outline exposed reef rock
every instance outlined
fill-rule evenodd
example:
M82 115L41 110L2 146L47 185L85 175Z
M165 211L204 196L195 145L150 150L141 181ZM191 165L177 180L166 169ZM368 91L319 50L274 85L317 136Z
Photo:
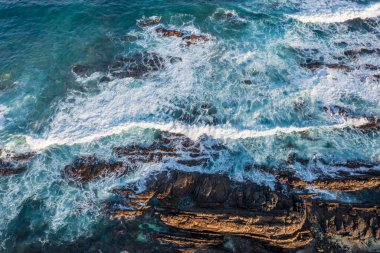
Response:
M364 240L373 238L379 240L380 238L380 220L379 216L380 212L380 208L378 205L352 204L317 200L313 200L307 204L307 208L309 215L309 220L313 223L318 225L322 232L330 236L334 237L338 236L346 239L347 240Z
M198 42L204 42L212 40L210 38L210 37L203 35L198 35L192 34L188 35L187 33L177 30L161 28L159 28L155 31L160 34L161 34L166 37L179 37L186 42L186 46L189 46L197 43Z
M282 175L277 178L279 181L288 183L291 187L296 188L317 187L321 189L329 190L344 191L342 192L358 191L367 189L371 189L380 188L380 171L369 171L367 172L357 173L357 175L351 175L339 176L337 175L330 177L325 176L311 181L306 181L294 176L288 176Z
M162 28L158 28L157 30L156 28L156 32L163 35L163 36L168 37L181 37L185 34L183 32L176 30Z
M27 170L26 162L36 154L34 153L14 153L1 150L0 151L0 175L4 175L2 176L8 175L19 174Z
M122 162L109 163L103 160L99 160L94 156L82 156L84 157L77 158L72 164L65 167L64 172L65 177L72 181L81 183L85 183L104 176L110 173L122 173L126 172L129 168L124 167Z
M171 227L196 233L246 236L263 242L271 246L290 249L295 249L308 245L312 239L309 229L304 229L306 218L306 213L300 200L294 197L289 197L273 191L267 187L248 182L243 183L235 182L224 175L218 174L203 174L195 172L191 173L178 171L165 172L151 178L147 186L147 190L142 193L137 194L128 189L118 190L119 194L123 194L127 200L129 210L115 210L111 217L121 217L130 219L137 215L141 215L154 213L162 222Z
M301 189L306 190L311 187L318 188L323 190L345 192L361 191L371 189L380 189L380 162L366 162L358 160L356 161L348 161L340 163L330 163L321 158L315 159L300 159L293 155L288 158L287 162L291 167L298 163L299 164L306 167L314 175L314 179L306 180L294 170L290 168L286 171L266 170L269 172L277 175L276 179L281 182L285 183L293 189ZM321 168L325 168L326 172Z
M206 147L202 145L201 140L194 141L181 134L176 134L165 132L161 132L150 146L143 146L133 145L126 147L116 147L114 150L118 158L126 158L129 163L151 163L164 162L167 160L174 161L179 164L192 167L193 166L202 166L209 162L213 154L206 150ZM216 143L211 147L219 150L224 147Z
M160 221L184 234L180 235L162 235L157 238L163 242L173 244L183 252L193 252L197 250L211 250L220 247L225 244L226 238L240 238L254 244L263 246L259 252L294 252L303 248L311 252L329 250L329 252L347 252L336 240L341 239L351 243L364 243L368 240L380 240L379 213L380 209L377 205L355 204L349 204L312 199L296 194L285 194L251 182L239 182L233 181L225 175L219 174L205 174L194 172L171 171L158 174L149 178L147 182L147 188L142 192L136 192L133 183L126 188L115 190L116 193L123 197L122 208L119 203L112 208L112 217L130 220L145 215L157 217ZM207 241L197 238L199 235L210 237Z
M300 249L317 250L331 249L335 252L346 252L334 240L341 238L350 242L380 239L378 215L380 210L377 205L349 204L312 199L294 194L286 195L278 191L274 191L267 187L250 182L236 182L221 174L205 174L194 172L171 171L173 172L163 172L148 179L147 187L143 192L137 193L133 184L123 189L114 191L125 199L122 203L124 207L120 209L120 202L112 208L112 217L129 220L146 215L157 217L166 225L186 234L181 236L163 235L157 239L172 244L186 252L191 252L202 249L209 249L225 243L226 236L244 237L253 243L263 246L262 251L274 252L283 251L292 252ZM195 235L203 235L211 238L207 240L196 239ZM327 245L326 238L330 239ZM325 236L320 238L321 233Z

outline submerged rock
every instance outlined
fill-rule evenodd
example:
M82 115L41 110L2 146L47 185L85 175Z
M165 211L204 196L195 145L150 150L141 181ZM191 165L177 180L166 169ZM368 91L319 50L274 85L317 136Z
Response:
M93 180L107 175L111 173L125 173L128 168L124 167L123 162L116 162L112 163L97 159L95 156L84 156L76 159L72 164L65 167L64 172L65 177L72 181L81 183L85 183Z
M92 67L84 65L74 65L72 68L72 72L77 75L81 77L85 77L90 75L94 72L95 72Z
M165 64L165 59L156 53L148 52L140 53L133 54L129 56L123 56L117 57L115 62L112 63L109 67L110 74L114 77L118 78L135 77L141 77L150 72L157 71L164 68Z
M363 48L359 49L353 50L348 50L344 51L344 55L348 57L355 58L358 56L366 54L379 54L380 56L380 49L376 48L374 49Z
M137 20L137 25L140 27L145 27L155 25L160 23L161 19L161 17L157 16L152 16L148 18L145 18L145 17L139 20Z
M166 63L174 64L178 62L182 61L182 58L173 56L163 57L156 53L152 52L143 52L141 53L135 53L125 56L117 56L114 61L110 62L104 62L99 65L100 66L94 67L91 65L76 65L72 67L72 72L76 75L82 77L88 77L92 74L96 72L101 72L105 75L100 78L98 82L108 82L115 78L125 78L130 77L139 78L143 77L148 74L165 68ZM109 72L108 75L104 72Z
M211 158L211 154L204 149L199 141L194 141L181 134L175 134L167 132L161 132L156 140L151 145L147 146L132 145L127 147L118 147L113 150L119 158L126 158L130 164L141 163L153 163L164 162L167 160L174 161L179 164L188 166L190 167L206 165Z
M309 69L318 69L325 68L337 70L344 70L346 71L351 70L353 69L349 66L348 65L342 64L337 63L337 64L318 62L311 62L313 63L309 63L301 64L302 67Z
M31 152L29 153L14 153L1 150L0 151L0 175L4 175L2 176L8 175L19 174L27 170L27 166L25 164L26 160L27 161L35 155L36 154Z
M189 124L194 124L199 123L207 125L216 125L222 121L219 117L218 113L218 109L213 104L209 103L200 103L196 101L195 102L189 101L178 101L174 100L170 106L164 111L175 119Z

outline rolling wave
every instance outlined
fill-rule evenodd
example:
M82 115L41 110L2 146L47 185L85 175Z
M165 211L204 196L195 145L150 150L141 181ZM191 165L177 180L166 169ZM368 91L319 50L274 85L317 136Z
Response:
M216 139L226 140L231 139L248 139L272 136L278 134L288 134L309 131L317 129L340 129L348 127L359 127L369 123L366 118L360 118L354 119L350 118L339 124L319 126L295 127L278 127L271 129L259 131L255 130L239 130L235 128L220 126L213 126L209 125L205 126L187 125L175 122L167 123L139 122L132 122L123 124L106 129L100 130L99 132L86 134L77 136L73 135L64 138L56 136L53 136L45 138L34 138L30 136L25 136L26 141L31 150L37 151L42 150L54 145L66 145L90 143L91 142L107 136L116 135L135 128L151 129L170 132L179 134L183 134L192 139L195 140L204 135L210 136Z
M327 10L322 12L314 13L316 12L301 14L294 14L288 15L292 18L304 23L340 23L355 19L363 19L374 18L380 16L380 2L366 7L358 8L340 8L336 10Z

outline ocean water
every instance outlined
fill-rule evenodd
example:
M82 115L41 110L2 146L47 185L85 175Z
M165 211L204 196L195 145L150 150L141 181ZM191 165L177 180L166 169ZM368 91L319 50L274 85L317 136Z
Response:
M247 165L280 166L292 153L303 159L321 158L331 163L342 163L355 160L375 162L380 160L380 135L378 131L360 131L356 127L366 123L366 117L380 117L380 5L378 1L354 0L311 0L189 1L69 0L0 0L0 149L18 152L36 152L25 173L0 178L0 252L25 252L58 249L65 251L58 245L70 245L72 251L92 244L84 238L95 235L104 227L117 225L107 223L103 204L112 198L112 189L133 180L142 180L154 171L166 169L199 170L207 172L223 172L238 180L252 180L261 184L274 185L274 176L259 170L243 170ZM152 142L157 131L166 131L183 134L194 140L204 136L227 147L228 152L221 153L207 168L190 168L170 163L145 164L136 173L120 177L109 177L96 180L81 188L69 184L62 176L63 168L79 156L93 154L100 158L113 160L112 148L132 144L146 145ZM103 66L119 57L142 52L154 52L163 57L179 57L183 59L140 78L117 78L104 82L100 80L109 72ZM186 46L181 38L162 36L155 31L158 26L209 36L209 41ZM91 65L97 70L85 77L76 76L70 69L77 64ZM161 16L161 24L142 28L136 25L137 20L151 16ZM344 64L350 71L326 67L312 69L306 68L305 63ZM353 117L326 112L323 107L340 106L352 112ZM301 165L294 169L307 180L315 178L317 172ZM373 51L351 57L346 52L365 48ZM331 168L321 165L318 170L328 173ZM79 240L83 240L81 246L72 246ZM131 235L130 244L138 240Z

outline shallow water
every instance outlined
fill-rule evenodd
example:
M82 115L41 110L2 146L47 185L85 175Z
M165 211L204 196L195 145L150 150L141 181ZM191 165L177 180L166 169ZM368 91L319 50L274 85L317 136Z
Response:
M329 162L343 162L351 160L380 161L379 132L362 132L353 127L363 124L363 119L350 119L343 115L326 113L323 107L336 105L347 108L357 115L372 117L380 116L380 68L379 53L366 53L350 56L347 51L365 49L380 50L380 9L378 1L305 1L301 0L231 1L57 1L53 0L33 1L0 1L0 148L17 152L34 151L38 154L29 162L27 171L23 174L0 178L0 248L6 252L18 245L18 251L25 251L31 243L41 245L57 245L74 241L94 233L94 228L104 217L103 204L112 198L112 189L129 181L141 179L153 171L172 168L227 172L236 180L250 180L273 186L273 175L257 170L244 170L246 165L280 166L292 153L306 159L320 157ZM184 134L195 140L205 134L213 141L222 142L230 150L220 155L206 168L190 168L170 163L145 164L136 174L95 180L82 189L71 185L62 177L62 169L80 155L92 154L105 159L113 159L112 148L133 143L150 144L157 130ZM154 52L163 57L182 57L181 61L174 62L141 78L122 78L100 83L101 77L108 74L106 66L120 55L128 56L136 52ZM156 26L141 28L136 25L136 20L154 15L161 16L161 26L182 30L189 34L203 34L213 39L187 47L181 38L162 36L156 33ZM87 64L98 68L93 74L84 78L75 75L70 69L77 64ZM315 62L349 66L350 71L331 68L307 69L304 64ZM313 179L315 172L301 165L297 170L306 179ZM330 170L322 166L320 170Z

